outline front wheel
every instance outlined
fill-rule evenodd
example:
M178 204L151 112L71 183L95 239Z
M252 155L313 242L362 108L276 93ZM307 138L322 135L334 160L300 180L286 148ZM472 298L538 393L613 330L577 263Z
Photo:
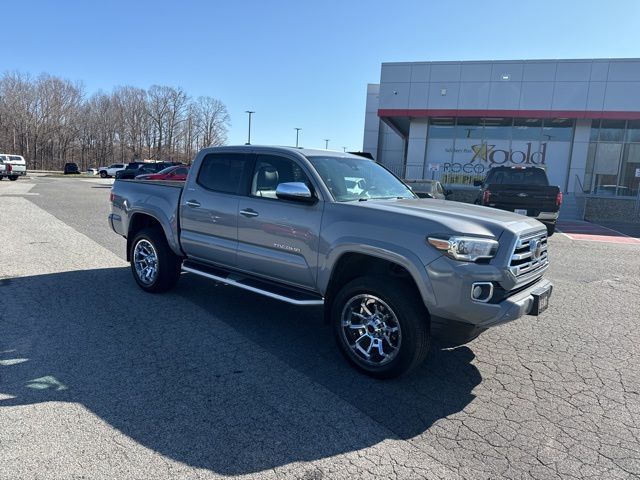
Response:
M101 171L99 174L102 179L107 178L107 176L108 176L106 171Z
M179 279L181 260L170 248L163 231L158 228L142 229L132 240L130 250L130 257L131 269L135 280L142 289L151 293L158 293L166 291L173 287Z
M337 342L346 358L357 368L368 375L377 378L393 378L407 373L423 361L428 351L430 340L430 330L428 314L415 288L406 281L390 281L387 277L365 276L354 279L342 288L331 305L331 317Z
M10 176L9 179L11 181L16 181L18 178L18 176Z

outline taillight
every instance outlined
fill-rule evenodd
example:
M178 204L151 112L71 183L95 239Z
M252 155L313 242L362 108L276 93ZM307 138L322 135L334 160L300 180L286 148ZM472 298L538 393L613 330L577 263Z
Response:
M563 194L561 191L557 193L556 200L556 204L558 207L561 206L563 199Z
M114 192L110 192L110 196L109 201L112 202L113 202L115 197L113 193Z
M7 172L11 172L12 170L12 165L10 164L6 164L6 166Z
M489 202L491 198L491 192L488 190L483 191L482 202L483 205L487 205Z

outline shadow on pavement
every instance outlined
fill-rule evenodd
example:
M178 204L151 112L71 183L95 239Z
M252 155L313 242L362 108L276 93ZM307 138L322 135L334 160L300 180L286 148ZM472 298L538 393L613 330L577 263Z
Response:
M147 295L136 287L127 268L109 268L11 279L0 284L0 409L49 401L78 402L142 445L178 461L226 475L251 473L299 461L309 461L365 448L389 438L409 439L425 431L437 420L464 409L475 398L471 390L482 381L478 370L470 363L475 356L468 347L432 351L427 362L408 377L383 383L361 375L346 364L334 344L330 327L322 322L321 310L295 307L184 274L175 291L164 295Z

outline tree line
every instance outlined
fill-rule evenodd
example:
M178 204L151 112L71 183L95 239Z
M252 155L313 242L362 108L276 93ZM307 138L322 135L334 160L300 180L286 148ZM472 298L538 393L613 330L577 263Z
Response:
M88 96L82 84L47 74L36 76L9 71L0 77L0 152L24 155L29 169L61 170L65 162L76 162L82 169L142 159L168 160L189 162L198 150L204 147L222 145L226 142L230 119L225 105L219 100L208 96L192 98L180 87L154 85L147 90L131 86L118 86L109 93L98 92Z

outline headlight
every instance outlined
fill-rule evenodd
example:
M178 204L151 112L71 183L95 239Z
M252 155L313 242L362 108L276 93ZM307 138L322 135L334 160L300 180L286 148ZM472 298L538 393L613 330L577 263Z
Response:
M490 239L473 237L457 236L452 236L447 238L428 237L428 243L437 249L442 251L450 257L456 260L474 262L480 259L485 259L493 258L498 250L498 241Z

